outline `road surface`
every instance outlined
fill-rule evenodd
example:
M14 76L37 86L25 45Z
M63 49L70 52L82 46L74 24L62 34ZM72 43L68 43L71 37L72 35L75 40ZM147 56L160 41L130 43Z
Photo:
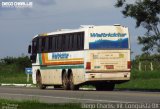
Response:
M42 90L35 88L16 87L0 87L0 98L14 99L19 100L37 100L42 102L51 103L160 103L160 92L150 92L132 91L81 91L83 90L77 91L70 91L60 90L48 89Z

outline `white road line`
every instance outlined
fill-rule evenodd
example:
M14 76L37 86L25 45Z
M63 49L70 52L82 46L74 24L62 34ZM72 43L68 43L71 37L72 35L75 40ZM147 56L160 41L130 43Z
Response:
M51 96L46 96L38 95L24 94L17 94L7 93L0 93L0 96L2 94L4 97L4 95L8 95L21 96L35 97L48 98L54 98L59 99L72 100L82 101L86 101L99 102L103 102L116 103L137 103L135 102L130 102L122 101L118 101L104 100L94 99L90 99L76 98L65 97Z

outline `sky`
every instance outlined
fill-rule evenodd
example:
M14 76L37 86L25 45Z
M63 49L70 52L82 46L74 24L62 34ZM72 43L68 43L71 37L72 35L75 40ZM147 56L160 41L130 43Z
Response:
M109 25L120 24L129 28L130 35L131 41L131 51L133 52L132 57L136 55L141 54L141 46L137 44L137 36L143 35L146 31L142 28L135 28L136 23L134 19L130 18L124 18L124 17L121 12L123 8L115 8L115 4L116 0L0 0L0 58L3 58L7 56L13 56L15 57L23 55L21 54L27 55L28 45L31 43L32 37L36 35L36 34L50 32L54 31L58 29L70 29L79 28L81 24L82 25ZM11 2L31 2L33 3L32 7L20 8L16 8L2 7L2 2L8 2L6 1ZM135 0L128 0L129 2L130 3L131 3Z

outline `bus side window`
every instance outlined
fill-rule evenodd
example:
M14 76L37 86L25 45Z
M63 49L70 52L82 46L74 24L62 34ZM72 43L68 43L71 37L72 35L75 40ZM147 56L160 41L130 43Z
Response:
M45 50L46 38L45 37L41 37L40 39L39 37L39 51L40 53L45 52Z
M55 48L54 46L55 49L54 49L56 53L58 50L58 36L55 36L53 41L54 41Z
M70 46L70 39L69 34L66 34L65 37L66 37L65 40L66 44L65 42L66 45L65 46L66 51L67 51L71 50L68 48L70 48L69 44Z
M40 37L39 40L39 51L42 52L58 52L65 51L80 50L84 49L84 32L80 32L76 33L63 34L57 35L53 35L46 37Z
M39 38L38 42L39 46L38 44L38 50L40 54L41 52L41 44L42 40L43 39Z
M53 37L51 35L48 40L48 51L51 52L52 52L53 48L52 44L54 43L52 43Z
M56 50L56 38L57 37L53 36L52 41L52 52L55 52Z
M62 51L63 47L62 45L63 45L62 41L63 43L62 39L62 35L59 35L58 38L58 51Z
M41 42L40 44L41 40L38 36L37 41L37 53L41 53Z
M66 41L66 35L62 35L61 38L62 42L61 40L62 43L61 44L62 51L66 51L67 49L66 44L67 46Z
M42 38L42 46L41 51L44 52L45 50L45 42L46 42L45 38Z
M72 38L72 34L69 34L68 38L69 36L69 40L68 49L70 52L72 49L72 41L73 43Z
M45 40L45 47L44 52L49 52L48 46L49 46L48 42L49 44L49 37L46 37Z
M77 46L78 42L77 44L77 35L78 34L74 33L73 38L73 43L74 47L73 45L73 50L77 50L78 47Z
M42 38L41 48L41 52L44 52L45 50L45 38Z
M32 52L33 54L37 52L36 47L37 43L36 45L36 41L33 41L32 44Z
M81 51L82 50L84 49L84 32L83 32L78 35L80 35L79 38L80 43L79 43Z
M74 38L74 34L72 34L71 37L71 43L72 45L70 49L73 50L75 49L75 45Z
M77 45L76 49L79 50L80 50L80 46L79 42L80 44L79 38L80 40L79 33L77 33L76 36L76 43L77 41L76 45Z

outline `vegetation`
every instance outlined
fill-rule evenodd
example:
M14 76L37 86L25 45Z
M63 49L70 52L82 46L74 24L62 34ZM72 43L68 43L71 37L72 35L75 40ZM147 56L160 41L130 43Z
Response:
M159 86L160 82L160 75L159 71L144 71L132 70L131 75L131 80L128 82L122 84L116 85L116 88L121 89L135 89L133 90L137 89L140 90L138 89L143 90L160 90L160 84Z
M0 108L5 109L71 109L69 108L77 109L81 109L81 105L79 104L72 104L74 103L70 104L72 103L62 104L54 104L40 103L40 102L36 100L28 101L30 100L26 101L22 101L10 100L0 99Z
M116 7L123 7L122 14L126 17L130 17L136 20L136 27L140 27L141 25L145 30L146 28L146 34L145 32L144 36L139 36L138 39L139 44L143 45L142 51L149 53L152 53L154 51L156 53L160 53L160 33L159 29L160 25L160 0L135 0L137 1L133 4L126 3L127 0L117 0Z
M160 63L159 65L160 61L160 55L156 54L151 55L147 53L144 53L144 54L136 56L134 60L132 60L132 69L134 69L142 71L154 71L154 70L158 71L160 68Z
M160 69L159 71L160 67L160 55L156 54L151 55L147 53L145 53L143 54L135 57L135 58L132 62L132 63L131 80L128 82L122 84L116 85L116 88L121 89L135 89L133 90L137 89L144 90L142 89L147 90L160 90ZM153 70L151 67L151 62L152 64ZM141 68L139 68L140 66L140 62L141 64Z
M26 80L25 67L31 67L31 63L28 57L29 56L22 56L20 57L7 57L0 60L0 83L26 83Z
M3 69L4 71L3 67L7 65L8 66L12 66L12 64L14 68L17 68L13 70L19 71L23 71L25 68L26 67L31 67L31 62L28 56L21 56L19 57L6 57L0 60L0 69L2 70Z
M160 55L156 55L142 54L144 55L137 56L132 62L131 80L129 82L117 85L116 84L116 88L121 89L160 89L160 85L157 84L160 84L160 71L159 73L160 65L159 66L160 59ZM0 83L12 83L23 84L27 83L26 80L26 75L24 69L26 67L30 67L31 65L31 63L28 57L26 56L23 56L15 58L13 57L7 57L3 59L1 59L0 64ZM142 64L142 69L140 72L138 66L139 62L143 63ZM151 61L153 64L153 70L152 72L149 66ZM144 70L144 66L147 65L146 71ZM29 82L32 83L32 81ZM31 78L30 79L31 81Z
M130 80L129 82L117 85L116 86L117 89L121 89L134 90L147 90L145 91L150 90L154 90L152 91L160 90L160 84L159 86L160 82L160 79L137 79L133 80Z
M117 0L116 4L114 5L118 8L122 7L122 13L124 16L125 17L129 17L133 18L136 22L136 27L143 27L146 31L143 36L138 36L138 43L143 46L142 47L143 54L135 57L135 58L132 62L132 66L131 79L129 82L115 86L118 88L135 89L160 89L160 86L157 84L160 84L160 63L160 33L159 29L160 25L160 0L137 0L133 3L131 4L126 1L128 0Z

